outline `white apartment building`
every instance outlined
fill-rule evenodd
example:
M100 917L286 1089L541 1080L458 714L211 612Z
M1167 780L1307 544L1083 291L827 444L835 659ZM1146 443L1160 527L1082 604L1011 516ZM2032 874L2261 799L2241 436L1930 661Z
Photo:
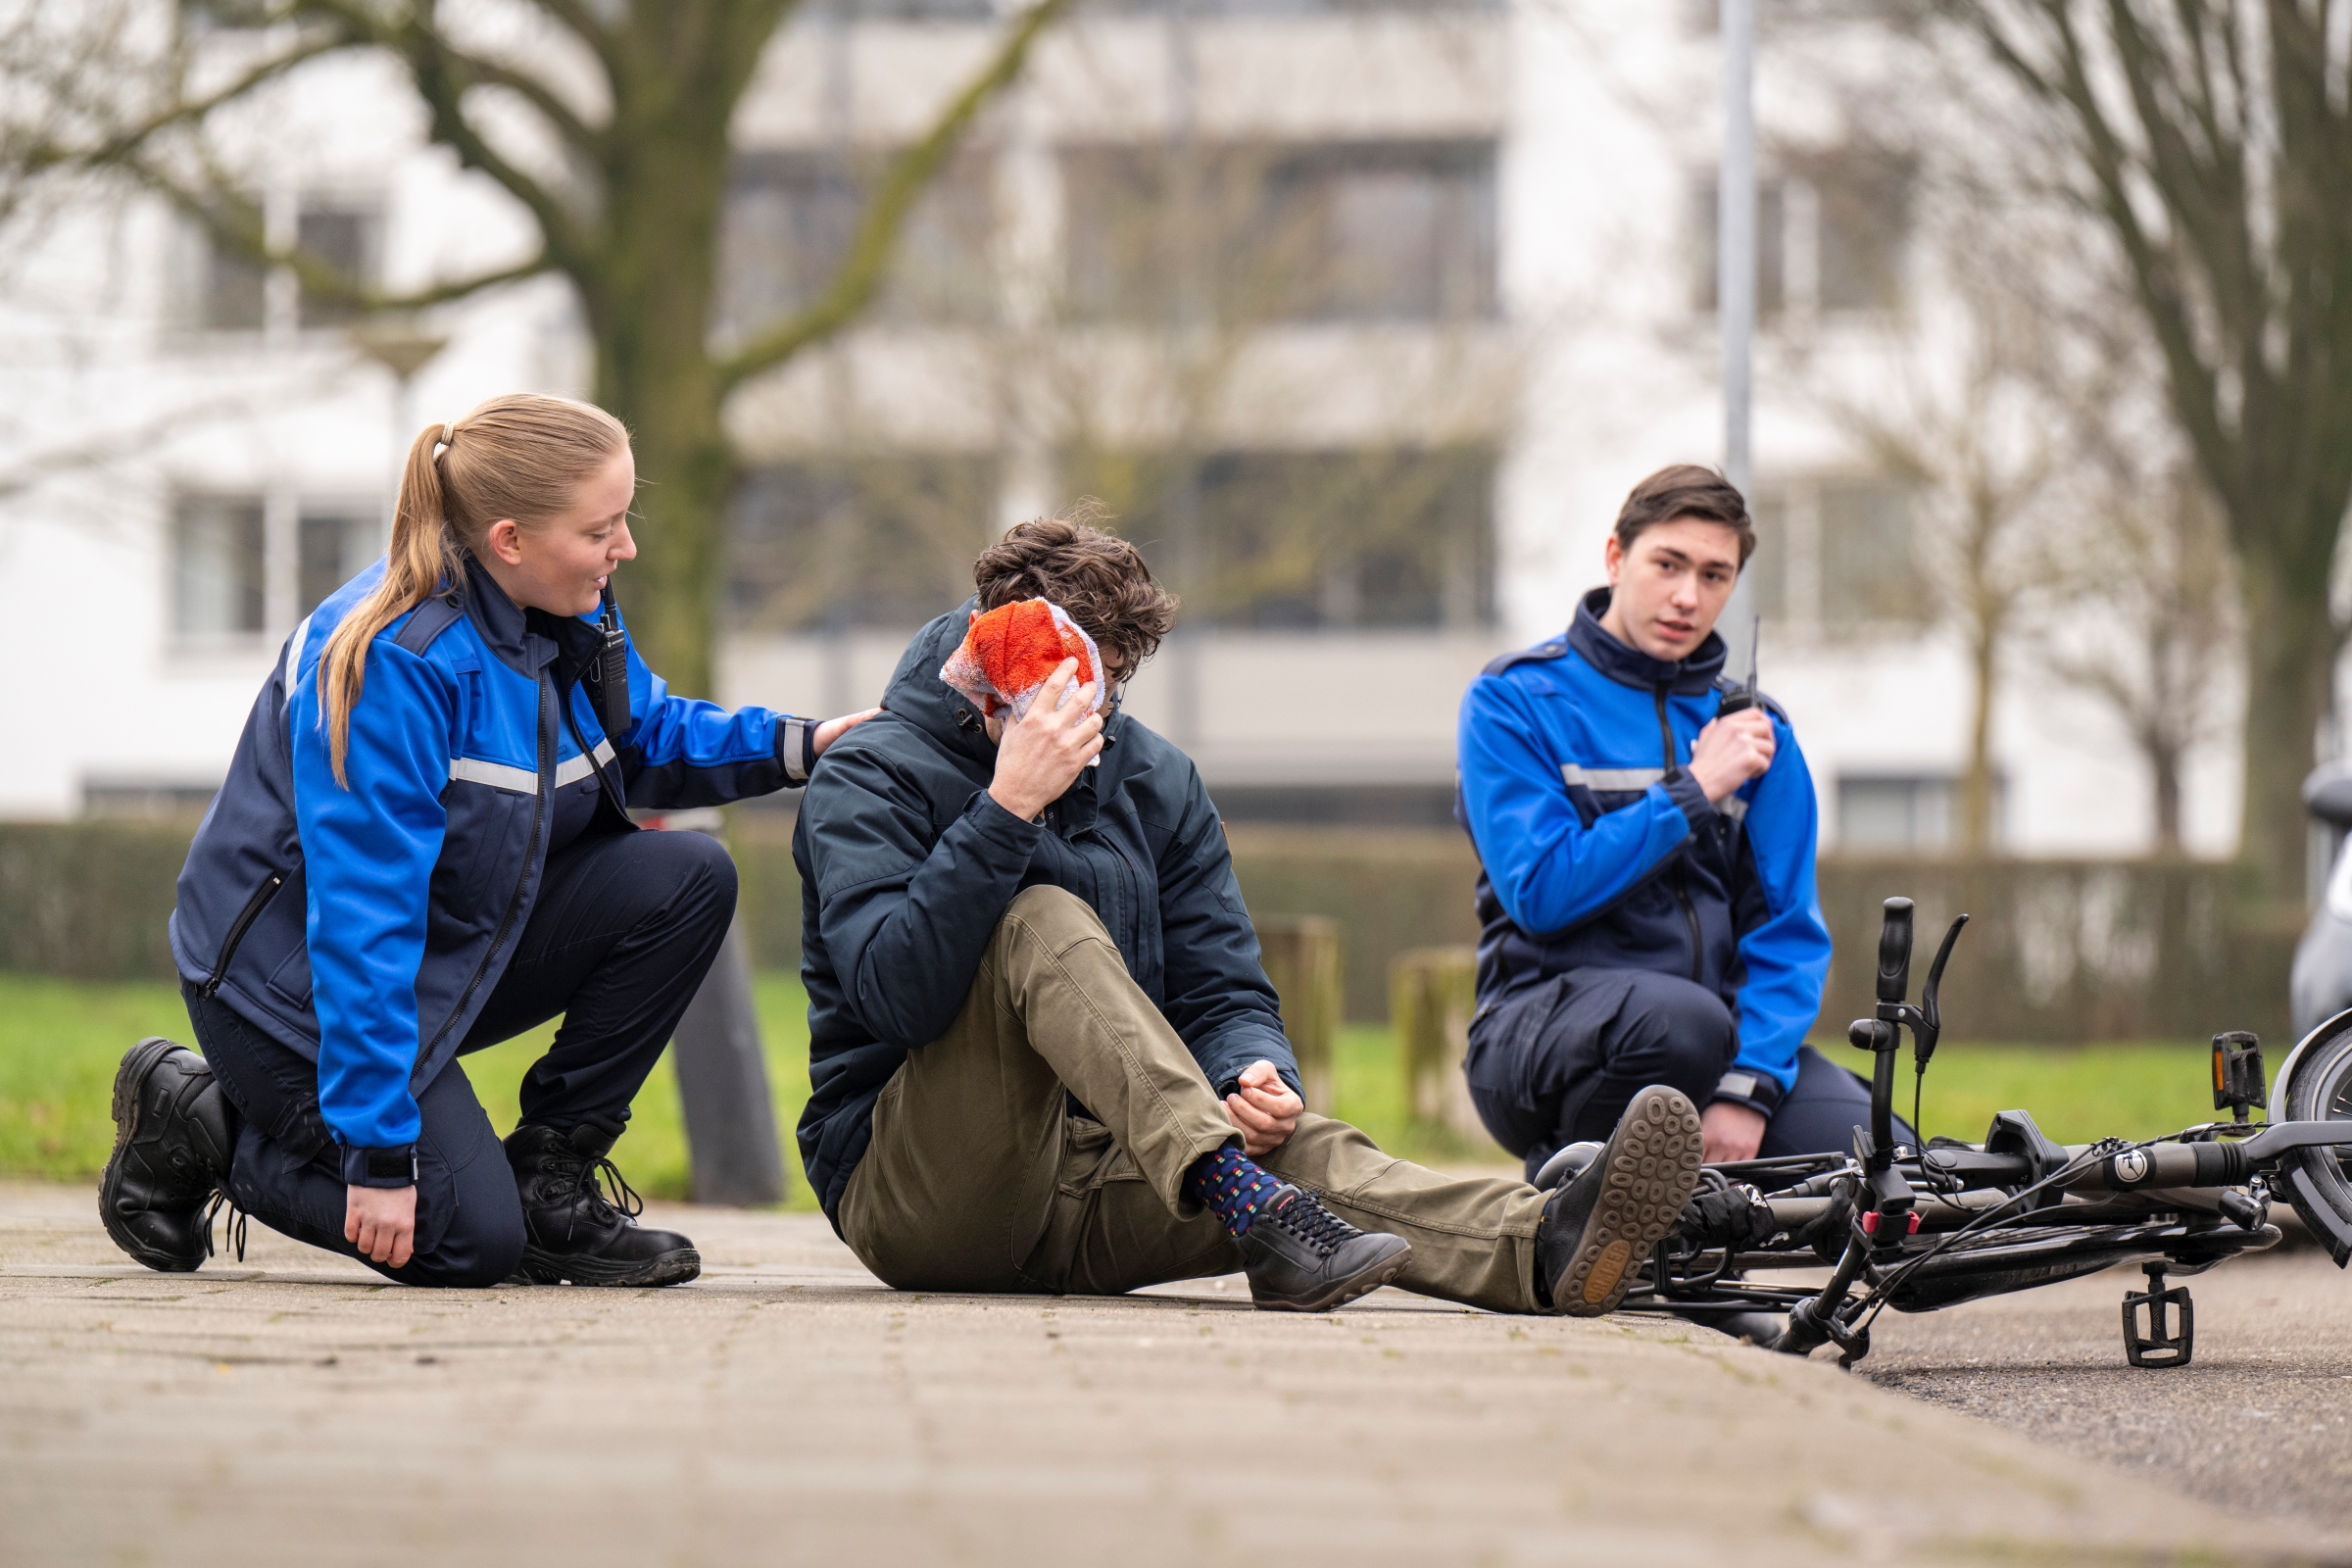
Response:
M1132 686L1133 710L1188 748L1231 818L1432 823L1446 819L1458 697L1486 660L1554 632L1600 574L1601 546L1624 491L1658 465L1721 457L1710 271L1716 48L1690 7L1576 0L1117 0L1083 10L1045 45L916 216L885 301L842 338L745 389L730 414L747 471L733 521L720 695L824 714L873 702L911 628L967 593L970 556L1006 522L1097 495L1188 602L1185 626ZM419 343L364 344L341 314L206 243L159 205L62 213L19 259L0 315L19 349L0 372L18 475L0 490L0 625L37 739L0 766L0 814L50 818L199 803L223 771L254 690L293 622L380 547L395 455L415 428L505 389L587 392L585 355L564 284L535 281L434 313ZM1756 392L1763 683L1793 715L1823 801L1825 844L1931 850L1947 839L1971 691L1963 652L1921 592L1908 495L1767 373ZM742 334L813 295L840 256L871 173L985 54L991 0L845 0L776 40L739 118L719 334ZM271 225L396 288L512 255L529 233L507 200L433 149L389 69L348 60L312 70L259 126ZM1768 46L1757 85L1768 151L1761 217L1764 329L1868 352L1931 286L1910 232L1902 171L1841 153L1803 60ZM2112 719L2023 668L1995 716L2003 843L2029 853L2132 853L2148 843L2147 786ZM2234 759L2218 746L2191 770L2189 845L2224 853L2234 824ZM659 495L639 542L659 549Z

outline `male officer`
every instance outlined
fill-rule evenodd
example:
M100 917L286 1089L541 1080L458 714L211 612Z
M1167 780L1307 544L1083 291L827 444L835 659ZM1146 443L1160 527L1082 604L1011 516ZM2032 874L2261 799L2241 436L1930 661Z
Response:
M1466 1063L1471 1094L1489 1130L1534 1173L1565 1144L1606 1137L1631 1098L1646 1084L1672 1084L1700 1105L1707 1162L1844 1149L1868 1112L1865 1086L1802 1042L1820 1006L1831 948L1815 893L1816 802L1809 775L1785 714L1767 700L1725 714L1724 644L1713 628L1756 541L1741 494L1711 469L1677 465L1644 478L1627 498L1604 551L1608 586L1586 595L1566 635L1495 662L1470 686L1459 718L1460 813L1481 858L1478 1000Z

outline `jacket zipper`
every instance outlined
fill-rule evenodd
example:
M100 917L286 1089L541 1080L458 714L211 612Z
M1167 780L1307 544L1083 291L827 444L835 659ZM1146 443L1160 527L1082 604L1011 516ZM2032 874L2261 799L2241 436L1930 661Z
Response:
M566 690L562 695L559 705L584 757L588 761L600 785L600 791L607 800L613 804L623 818L627 818L627 808L618 787L608 777L604 766L588 744L569 702L570 691Z
M1703 951L1700 924L1687 887L1687 857L1677 860L1672 879L1675 896L1685 917L1691 948L1690 977L1693 983L1700 983L1703 969ZM1668 711L1668 691L1663 684L1655 688L1655 706L1663 749L1664 772L1669 779L1677 776L1681 770Z
M284 883L283 874L273 872L255 891L232 923L226 935L215 967L199 989L199 994L208 999L214 998L223 981L226 971L242 940L270 901Z
M551 782L552 717L548 708L549 678L544 671L539 675L538 778L534 799L534 809L525 862L489 948L462 993L459 1002L439 1030L419 1053L419 1064L428 1056L466 1009L489 967L494 962L512 929L538 852Z

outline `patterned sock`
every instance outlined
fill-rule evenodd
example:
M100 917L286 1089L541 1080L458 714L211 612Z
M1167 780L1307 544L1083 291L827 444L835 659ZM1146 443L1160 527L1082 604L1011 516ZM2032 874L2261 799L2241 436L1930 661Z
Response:
M1283 1182L1245 1156L1237 1143L1200 1156L1186 1173L1183 1193L1215 1212L1233 1237L1239 1238L1249 1231L1257 1212L1270 1200Z

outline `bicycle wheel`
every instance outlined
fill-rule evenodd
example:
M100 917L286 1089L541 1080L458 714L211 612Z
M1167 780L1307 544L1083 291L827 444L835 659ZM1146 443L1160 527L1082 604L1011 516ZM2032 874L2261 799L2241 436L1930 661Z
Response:
M2335 1016L2312 1035L2291 1058L2279 1098L2286 1120L2352 1120L2352 1011ZM2352 1162L2337 1149L2313 1149L2301 1151L2285 1184L2290 1200L2304 1221L2324 1243L2352 1233ZM2343 1264L2348 1253L2341 1243L2334 1243L2337 1263Z

